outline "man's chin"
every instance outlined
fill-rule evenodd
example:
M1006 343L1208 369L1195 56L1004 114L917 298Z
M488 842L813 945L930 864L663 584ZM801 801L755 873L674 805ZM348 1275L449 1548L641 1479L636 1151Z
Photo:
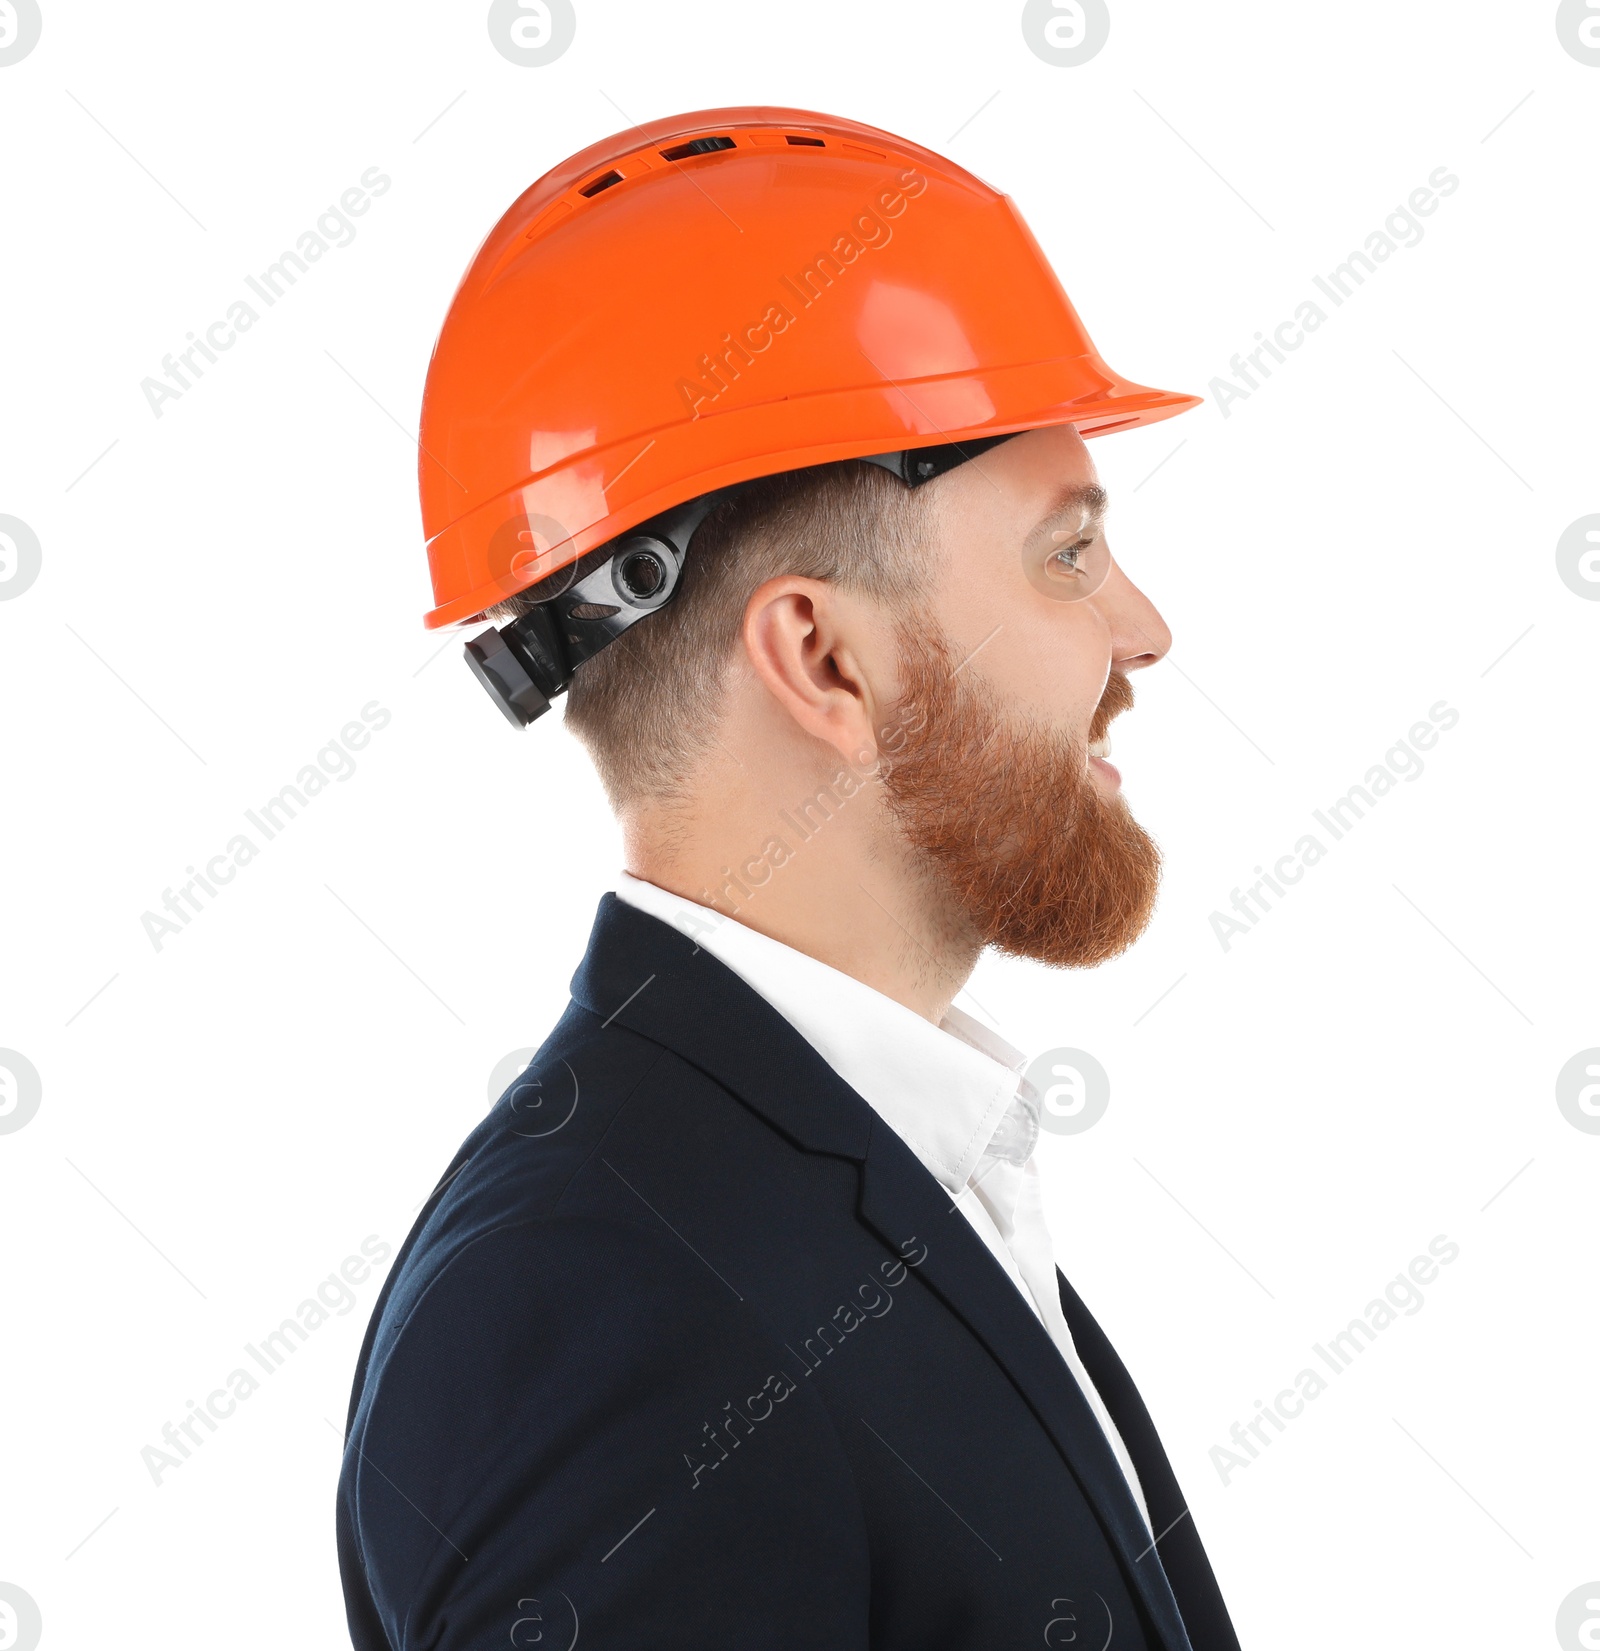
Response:
M1004 953L1060 968L1089 968L1110 961L1130 948L1149 926L1158 894L1161 860L1156 844L1133 817L1122 796L1098 797L1070 835L1035 857L1037 867L1030 876L1018 861L997 876L988 888L968 887L966 909L989 945Z

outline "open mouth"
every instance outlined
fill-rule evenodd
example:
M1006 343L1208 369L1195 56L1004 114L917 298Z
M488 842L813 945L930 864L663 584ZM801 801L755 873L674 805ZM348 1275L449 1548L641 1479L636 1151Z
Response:
M1113 791L1120 790L1120 771L1107 760L1111 750L1111 743L1108 736L1103 736L1099 739L1090 742L1087 748L1089 768Z

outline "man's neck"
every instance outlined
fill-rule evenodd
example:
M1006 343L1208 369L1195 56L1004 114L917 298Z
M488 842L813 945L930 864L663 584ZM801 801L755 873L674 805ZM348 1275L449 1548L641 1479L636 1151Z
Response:
M877 835L842 813L819 824L782 809L764 836L700 829L683 821L625 820L625 864L631 874L716 911L847 974L938 1024L973 970L983 943L926 876L873 838ZM762 843L757 854L747 852L751 840Z

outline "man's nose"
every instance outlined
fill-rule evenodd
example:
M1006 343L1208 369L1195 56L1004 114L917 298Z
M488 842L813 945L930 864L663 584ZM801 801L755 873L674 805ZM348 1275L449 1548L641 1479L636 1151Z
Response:
M1097 599L1107 617L1111 629L1112 659L1117 668L1129 671L1155 664L1169 652L1172 640L1170 631L1157 608L1118 566L1114 565L1111 577Z

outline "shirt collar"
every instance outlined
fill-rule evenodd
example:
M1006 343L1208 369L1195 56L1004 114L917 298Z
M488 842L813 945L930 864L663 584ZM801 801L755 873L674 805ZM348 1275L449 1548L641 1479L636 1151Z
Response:
M938 1026L860 981L723 914L623 872L615 885L618 898L680 930L719 960L777 1010L904 1141L953 1197L964 1189L1018 1091L1018 1076L1026 1060L1018 1050L954 1006Z

